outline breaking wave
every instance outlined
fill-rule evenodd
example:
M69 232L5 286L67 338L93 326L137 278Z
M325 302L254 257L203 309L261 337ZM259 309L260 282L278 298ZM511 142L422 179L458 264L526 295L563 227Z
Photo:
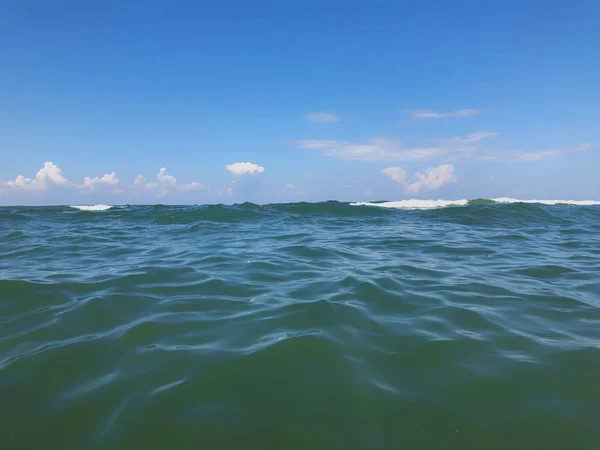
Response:
M528 204L557 205L591 206L600 205L600 200L525 200L506 197L501 198L466 200L467 199L453 200L420 200L414 199L397 201L383 202L358 202L349 204L352 206L373 206L386 208L407 209L431 209L448 207L481 205L484 204L517 204L521 203Z
M69 207L76 209L83 211L103 211L111 209L113 206L111 205L100 204L96 205L74 205Z

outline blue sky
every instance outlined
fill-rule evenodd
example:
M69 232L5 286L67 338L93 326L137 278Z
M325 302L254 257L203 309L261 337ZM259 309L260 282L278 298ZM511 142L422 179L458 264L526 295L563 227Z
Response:
M325 0L186 2L58 1L2 1L0 10L0 204L147 203L213 203L341 200L346 201L492 197L600 199L600 1L331 1Z

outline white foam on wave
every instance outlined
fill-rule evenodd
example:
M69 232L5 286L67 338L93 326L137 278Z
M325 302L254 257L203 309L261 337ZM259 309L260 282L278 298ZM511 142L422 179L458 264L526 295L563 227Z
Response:
M491 200L498 203L524 203L535 204L554 205L567 204L569 205L586 206L600 205L600 201L596 200L531 200L524 200L506 197L501 198L495 198Z
M84 211L104 211L109 209L113 207L110 205L99 204L97 205L77 205L69 206L72 208Z
M465 199L457 200L420 200L413 199L409 200L404 200L378 203L362 202L351 203L350 206L373 206L386 208L407 209L431 209L455 206L467 206L470 201ZM488 200L492 202L507 204L516 203L540 204L549 205L566 205L587 206L600 205L600 200L525 200L506 197L490 199Z
M374 206L387 208L408 209L432 209L453 206L465 206L468 204L468 200L464 199L458 200L422 200L413 199L409 200L395 201L389 202L377 203L363 202L351 203L352 206Z

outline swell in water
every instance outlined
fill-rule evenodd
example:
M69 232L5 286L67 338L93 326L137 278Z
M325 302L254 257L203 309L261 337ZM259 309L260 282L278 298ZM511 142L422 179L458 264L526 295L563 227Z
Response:
M363 205L335 202L263 205L137 206L83 209L66 206L0 208L0 375L1 449L43 448L50 442L60 449L211 448L323 448L334 449L595 448L598 438L597 413L600 409L597 375L600 367L600 205L577 202L480 200L441 202L404 201Z

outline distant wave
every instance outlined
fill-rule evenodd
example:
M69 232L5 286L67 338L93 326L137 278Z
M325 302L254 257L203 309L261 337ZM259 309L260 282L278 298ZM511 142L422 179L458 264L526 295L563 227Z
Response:
M464 199L456 200L418 200L414 199L397 201L374 203L370 202L358 202L349 204L352 206L373 206L385 208L408 209L432 209L448 207L468 206L482 204L492 204L496 203L503 204L512 204L521 203L551 205L566 205L587 206L600 205L600 200L526 200L505 197L501 198L468 200Z
M374 206L387 208L410 209L429 209L452 206L465 206L470 202L466 199L458 200L420 200L413 199L407 200L377 203L361 202L349 204L352 206Z
M560 204L568 205L587 206L600 205L600 200L523 200L512 198L496 198L491 200L497 203L529 203L534 204L557 205L562 205Z
M72 208L84 211L104 211L112 208L112 206L110 205L99 204L97 205L75 205L69 206Z

